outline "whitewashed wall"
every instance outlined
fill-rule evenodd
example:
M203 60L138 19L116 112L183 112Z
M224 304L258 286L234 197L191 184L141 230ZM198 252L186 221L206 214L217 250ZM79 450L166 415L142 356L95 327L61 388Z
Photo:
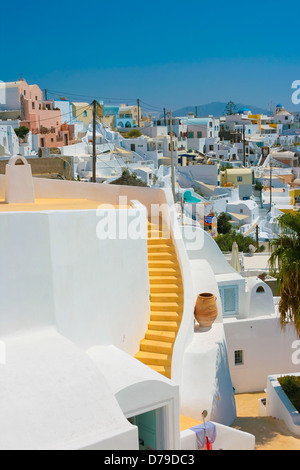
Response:
M287 396L284 392L278 381L279 375L268 376L267 385L267 392L266 411L266 415L278 419L283 420L286 424L289 429L294 433L300 436L300 414L295 408L290 401ZM300 376L300 372L293 375ZM291 375L287 373L286 375Z
M281 374L295 372L299 372L299 365L293 363L293 344L298 339L293 325L288 326L285 332L281 330L279 319L274 316L263 316L258 318L239 320L225 320L224 325L227 344L230 370L233 385L238 393L258 392L264 390L267 385L267 376L274 374ZM244 364L240 365L235 365L234 352L242 349L244 358Z

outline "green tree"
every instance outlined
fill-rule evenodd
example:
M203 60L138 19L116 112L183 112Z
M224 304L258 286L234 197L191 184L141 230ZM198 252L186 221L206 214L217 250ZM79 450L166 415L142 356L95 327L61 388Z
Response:
M138 178L136 174L132 174L127 170L129 169L123 169L122 176L118 179L111 183L111 184L116 185L120 185L133 186L148 187L146 186L148 185Z
M276 239L271 242L271 249L272 253L269 260L270 273L279 280L280 294L279 311L281 324L284 329L291 320L294 324L297 332L300 337L300 210L293 214L287 213L283 215L279 218L279 223L283 233Z
M226 234L231 232L232 227L230 223L231 219L232 220L231 216L223 212L218 216L217 221L217 229L219 234Z
M261 182L257 181L256 180L255 189L256 190L261 192L263 188L263 186Z
M236 233L235 231L230 232L232 233L220 234L215 238L215 240L222 252L228 252L232 250L232 246L234 241L236 241L240 252L247 253L251 253L251 246L255 246L255 241L252 237L246 236L240 233ZM264 246L258 248L259 253L265 250Z
M142 134L139 129L133 129L131 130L125 134L124 135L125 138L136 138L142 136Z
M237 110L237 108L234 102L233 101L229 101L226 106L225 111L225 115L232 115L236 114Z
M15 134L16 132L17 137L23 141L29 132L31 130L25 126L20 126L20 127L15 129Z

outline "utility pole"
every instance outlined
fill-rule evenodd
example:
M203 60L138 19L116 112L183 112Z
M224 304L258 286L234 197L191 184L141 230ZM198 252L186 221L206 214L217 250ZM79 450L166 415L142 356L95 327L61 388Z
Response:
M246 167L246 159L245 144L245 124L243 124L243 149L244 167Z
M197 119L198 115L198 110L196 105L195 110L195 116Z
M140 127L140 99L137 99L138 111L138 127Z
M96 112L97 102L95 99L92 104L93 106L93 156L92 154L93 160L93 167L92 182L95 183L96 183L96 157L97 159L96 150Z
M164 126L167 126L166 115L166 108L164 108Z
M270 157L270 211L271 213L272 205L272 168L271 155Z
M49 100L47 98L47 89L45 89L44 92L44 97L45 101Z
M171 161L171 175L172 187L172 191L174 200L174 204L176 202L176 198L175 181L175 176L174 161L173 142L172 120L172 111L170 110L170 141Z

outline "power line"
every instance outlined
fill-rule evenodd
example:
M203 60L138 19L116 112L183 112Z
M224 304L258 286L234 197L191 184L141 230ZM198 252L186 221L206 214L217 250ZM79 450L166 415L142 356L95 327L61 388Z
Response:
M146 101L140 100L140 102L144 104L145 106L146 104L146 107L155 109L159 111L163 111L163 107L160 107L153 105L150 104L145 102Z
M64 94L65 96L87 98L95 99L95 96L88 95L82 94L70 93L61 91L53 90L48 90L50 89L46 90L51 94L62 97ZM118 102L122 101L126 103L130 102L135 103L138 101L134 98L131 98L103 97L98 96L98 101L105 100L112 102ZM144 103L145 107L151 110L161 112L163 111L163 107L158 106L154 105L148 103L143 100L140 100L140 103Z
M60 95L61 96L65 95L68 96L72 96L86 98L95 99L95 96L88 95L82 94L72 93L54 90L51 90L47 89L47 91L58 96ZM120 98L102 97L98 96L98 99L104 100L115 101L121 101L130 102L128 101L136 102L136 99L134 98Z
M48 121L54 119L53 117L50 118L40 119L39 122L43 122ZM61 114L60 117L66 116L67 115L71 116L71 111L69 111L69 112ZM86 110L87 107L88 106L83 106L78 109L80 111L82 109ZM27 122L32 123L32 121L28 120L23 120L23 122ZM91 106L89 105L88 105L89 108ZM55 110L50 110L53 111L57 111ZM77 117L79 116L74 116ZM81 114L83 114L82 112ZM60 127L59 125L58 127Z

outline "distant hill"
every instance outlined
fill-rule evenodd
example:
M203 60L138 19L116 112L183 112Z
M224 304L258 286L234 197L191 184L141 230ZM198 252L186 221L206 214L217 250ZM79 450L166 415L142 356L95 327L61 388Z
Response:
M225 110L227 103L219 102L213 102L209 104L197 106L197 113L198 117L206 117L210 115L217 117L223 116L225 114ZM250 109L253 114L270 114L270 111L256 106L242 104L240 103L236 103L237 110L244 108ZM173 112L173 116L178 117L182 116L186 116L190 113L195 113L195 106L187 106L177 110Z

